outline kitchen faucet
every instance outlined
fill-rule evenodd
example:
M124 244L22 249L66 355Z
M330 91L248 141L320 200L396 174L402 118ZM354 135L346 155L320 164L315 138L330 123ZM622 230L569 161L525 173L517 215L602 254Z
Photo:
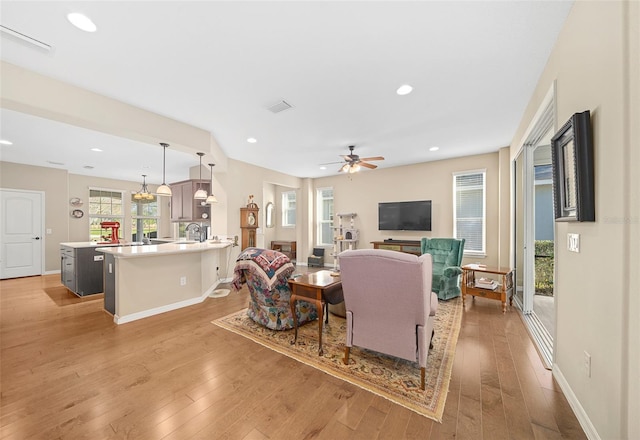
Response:
M196 241L203 242L206 240L206 233L200 225L196 223L191 223L186 226L185 231L187 238L188 239L192 239L190 234L194 233L198 234L197 237Z

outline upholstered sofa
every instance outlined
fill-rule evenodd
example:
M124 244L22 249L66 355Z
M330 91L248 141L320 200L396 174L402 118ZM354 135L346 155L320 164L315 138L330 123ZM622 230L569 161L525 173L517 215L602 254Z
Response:
M250 247L246 249L238 256L234 270L234 276L231 287L238 292L246 282L250 295L250 299L247 311L248 316L254 321L271 329L282 330L293 328L294 324L289 302L291 294L288 284L288 280L295 269L288 256L278 251ZM318 315L315 305L302 301L296 301L296 308L297 319L299 324L317 319Z
M345 363L348 363L351 347L356 346L369 349L414 362L418 361L421 372L420 386L424 390L424 379L430 342L433 334L438 301L436 294L431 291L432 257L427 254L419 256L389 250L373 249L348 250L339 254L342 285L346 311L346 324Z
M422 238L421 243L421 253L432 255L433 261L432 290L437 294L439 299L445 300L459 296L461 294L460 283L462 271L461 266L464 250L465 239L443 238Z

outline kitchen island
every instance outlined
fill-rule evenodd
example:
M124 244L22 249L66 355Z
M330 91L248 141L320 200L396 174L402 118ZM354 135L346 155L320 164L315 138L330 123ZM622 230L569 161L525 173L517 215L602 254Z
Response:
M107 247L96 250L105 254L104 269L104 294L105 310L114 315L114 323L121 324L199 303L205 300L220 282L218 269L226 270L227 257L232 242L179 242L165 244L121 247Z

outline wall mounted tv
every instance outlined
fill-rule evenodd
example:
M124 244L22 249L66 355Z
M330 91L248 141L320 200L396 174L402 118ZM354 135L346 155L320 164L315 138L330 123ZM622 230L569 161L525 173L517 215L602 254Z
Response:
M379 230L429 231L432 229L431 200L424 200L422 201L390 202L382 202L378 204L378 210Z

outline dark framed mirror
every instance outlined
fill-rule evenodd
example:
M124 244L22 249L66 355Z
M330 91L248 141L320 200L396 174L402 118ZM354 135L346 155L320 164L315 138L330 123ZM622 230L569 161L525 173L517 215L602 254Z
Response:
M552 145L553 187L554 199L554 212L556 221L595 221L594 172L594 162L590 115L589 110L581 113L575 113L554 136L551 141Z

